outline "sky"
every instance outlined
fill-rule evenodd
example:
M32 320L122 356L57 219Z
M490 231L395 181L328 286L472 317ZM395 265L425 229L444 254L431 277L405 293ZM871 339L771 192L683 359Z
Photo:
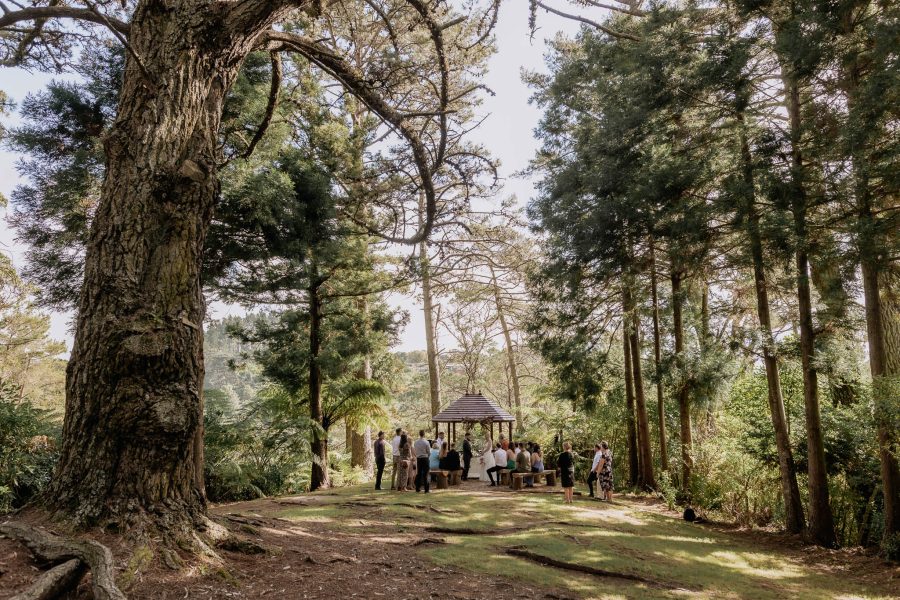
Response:
M521 80L521 70L545 71L544 56L547 51L546 41L561 32L572 36L578 29L574 22L546 14L538 15L538 30L532 39L528 26L528 11L526 2L502 3L500 16L495 32L498 50L489 63L489 71L483 82L496 94L485 98L483 109L489 115L478 130L472 132L471 138L485 146L501 163L500 172L504 185L497 193L497 199L514 195L522 206L527 203L533 192L532 182L511 176L526 166L539 145L532 134L540 117L540 111L528 102L531 92ZM394 349L404 351L424 349L424 322L420 304L416 296L395 294L388 299L391 304L408 312L410 320ZM31 73L18 69L0 69L0 87L18 106L28 93L40 91L54 76L42 73ZM8 254L17 268L21 270L25 247L14 240L14 232L7 226L5 209L0 208L0 250ZM18 156L0 148L0 193L8 198L20 179L14 167ZM52 338L66 341L67 349L71 348L71 313L50 313ZM211 317L215 319L241 310L218 303L210 306ZM2 121L7 126L14 126L21 118L17 111Z

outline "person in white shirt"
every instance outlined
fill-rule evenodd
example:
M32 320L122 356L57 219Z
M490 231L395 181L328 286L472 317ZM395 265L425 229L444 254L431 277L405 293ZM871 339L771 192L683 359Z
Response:
M493 488L498 485L500 478L500 471L506 467L506 462L507 456L506 451L502 448L500 443L496 443L496 448L493 454L495 465L486 471L490 480L490 484ZM497 472L497 480L495 481L493 474Z
M415 485L417 494L424 486L424 493L430 493L429 470L429 458L431 451L431 446L425 436L425 431L420 429L419 438L413 445L413 449L416 457L416 467L417 471Z
M590 497L595 497L594 488L594 483L598 480L599 474L599 466L602 455L602 450L600 444L595 444L595 453L592 464L591 471L588 477L587 483L589 488L589 493Z
M391 491L396 489L396 480L400 458L400 443L402 431L402 427L395 430L395 435L391 441L392 457Z

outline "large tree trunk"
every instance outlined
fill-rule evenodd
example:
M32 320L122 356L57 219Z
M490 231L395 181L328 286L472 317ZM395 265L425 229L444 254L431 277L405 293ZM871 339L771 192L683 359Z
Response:
M785 508L785 525L788 532L799 533L805 528L805 521L788 430L772 328L768 295L768 283L766 277L759 215L755 203L755 186L751 153L746 133L743 129L743 116L739 115L741 126L740 139L743 177L746 189L747 215L747 233L752 257L758 316L763 339L763 356L767 382L769 409L775 435L781 485Z
M900 284L889 260L884 256L886 246L872 207L872 197L869 178L869 161L862 144L855 140L851 152L854 182L854 192L858 213L858 249L860 257L867 331L867 337L880 462L883 497L884 539L900 534L900 468L896 451L898 442L897 417L900 412ZM860 65L855 59L846 63L842 80L851 120L857 116L857 95L859 91ZM847 36L851 36L855 21L848 20Z
M623 348L626 406L626 417L629 475L629 484L633 486L637 485L639 477L639 459L634 412L634 402L633 373L631 363L630 341L625 322L623 320Z
M440 411L441 406L440 397L440 372L438 363L437 334L434 312L430 264L427 253L429 248L425 240L420 243L420 264L422 275L423 312L424 316L426 339L426 355L428 366L430 407L432 417Z
M321 336L322 302L319 291L322 282L314 275L309 291L309 315L310 319L309 340L309 380L308 389L310 412L310 419L322 428L313 429L312 452L310 491L314 491L320 488L327 488L330 484L328 472L328 430L331 424L324 421L322 401L322 376L319 358L321 347ZM315 266L311 271L316 272Z
M690 495L691 474L693 465L692 438L692 430L690 408L690 387L687 381L681 381L678 386L677 396L678 398L680 425L680 437L682 460L681 483L682 490L686 497ZM682 276L673 264L670 275L672 292L674 351L680 367L684 368L684 334L682 310L684 300L682 286Z
M630 319L630 326L626 329L630 338L629 345L633 374L635 406L636 412L638 455L640 467L638 481L640 487L646 489L652 489L656 487L650 439L649 422L644 390L640 352L639 316L630 290L626 286L624 294L627 307L626 320Z
M217 133L223 100L252 44L253 29L224 37L218 33L224 29L204 4L183 3L172 7L142 1L135 10L129 40L142 65L129 55L120 94L117 118L105 140L106 173L89 240L73 349L67 371L66 411L59 464L46 496L47 505L85 524L107 523L125 529L145 521L167 526L190 525L190 518L205 511L199 459L202 412L204 302L200 282L202 252L217 190ZM266 25L261 21L247 21L257 27Z
M668 460L664 394L663 387L660 375L661 355L661 344L659 320L659 310L657 277L654 240L650 238L650 259L651 291L653 310L654 362L657 380L656 384L659 437L661 469L668 472Z
M804 179L804 168L801 150L801 123L799 86L788 65L783 66L786 104L789 123L791 147L791 200L796 240L795 261L800 340L800 350L803 375L808 456L809 532L812 539L818 544L829 547L836 546L836 537L829 497L823 435L820 414L817 371L814 362L815 346L808 252L807 200Z
M507 362L509 370L517 423L516 426L517 433L524 433L524 426L522 408L520 384L519 383L515 353L513 346L510 328L507 321L505 313L505 309L502 303L499 286L492 267L491 269L492 281L494 293L496 308L504 338L506 349Z
M874 378L877 423L884 501L884 534L886 541L889 536L897 537L900 533L900 473L897 453L898 441L898 421L900 413L900 274L895 267L884 270L879 278L880 292L880 306L882 327L883 361L881 376Z

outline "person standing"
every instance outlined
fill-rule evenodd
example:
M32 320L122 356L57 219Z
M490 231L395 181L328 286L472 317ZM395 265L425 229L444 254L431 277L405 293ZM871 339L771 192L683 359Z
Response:
M411 470L412 454L412 449L408 437L405 433L401 433L398 445L397 462L397 491L406 491L408 487L409 474Z
M420 430L419 438L414 444L413 448L416 458L416 468L417 470L415 483L416 493L420 492L423 487L426 494L430 492L429 469L429 459L431 451L431 447L428 441L425 437L425 430Z
M561 472L561 481L565 494L565 504L573 504L574 486L574 458L571 451L571 443L566 441L563 445L563 452L559 455L557 464Z
M601 457L598 467L598 474L599 487L601 499L612 502L613 476L612 454L606 441L601 442Z
M463 467L462 480L467 481L473 453L471 441L471 434L467 432L464 437L462 449Z
M602 457L601 446L600 444L595 444L595 452L592 463L591 470L588 477L587 482L589 489L589 497L595 497L594 483L599 479L599 470L598 468Z
M395 430L395 435L391 442L392 452L392 463L391 486L391 490L396 489L398 469L400 458L400 443L402 431L401 427Z
M376 441L374 443L374 454L376 466L376 473L375 490L381 490L382 478L386 463L385 448L386 444L385 439L385 435L383 431L379 431Z

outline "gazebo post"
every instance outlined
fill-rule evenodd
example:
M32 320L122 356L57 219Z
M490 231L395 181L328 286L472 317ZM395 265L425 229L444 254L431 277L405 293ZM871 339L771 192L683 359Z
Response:
M512 441L513 437L513 424L511 420L509 423L508 421L509 438L507 438L511 441Z
M451 443L454 445L456 444L456 422L451 423L452 431L452 435L450 436L452 441Z

